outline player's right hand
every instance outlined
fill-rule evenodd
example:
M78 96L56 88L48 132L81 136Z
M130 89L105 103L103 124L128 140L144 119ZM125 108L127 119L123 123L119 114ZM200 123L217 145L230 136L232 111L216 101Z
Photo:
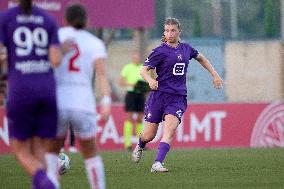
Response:
M151 87L151 90L157 90L158 86L158 81L157 81L154 79L153 79L148 82L149 84L150 89Z
M221 77L217 74L215 74L213 78L213 84L216 89L221 89L222 87L222 81Z

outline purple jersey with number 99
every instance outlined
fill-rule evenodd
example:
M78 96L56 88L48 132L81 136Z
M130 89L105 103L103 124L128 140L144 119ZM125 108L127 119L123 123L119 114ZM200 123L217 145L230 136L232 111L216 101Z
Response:
M57 27L55 21L41 9L33 6L30 15L24 14L19 6L7 10L1 15L0 22L0 42L7 48L8 58L8 91L7 108L9 127L12 136L23 140L32 136L49 137L54 137L56 130L56 108L55 81L52 67L48 59L49 49L50 46L59 44L57 32Z

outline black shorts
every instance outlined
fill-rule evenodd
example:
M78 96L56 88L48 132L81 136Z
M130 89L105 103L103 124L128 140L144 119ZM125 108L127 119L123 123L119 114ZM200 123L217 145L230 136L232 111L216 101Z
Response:
M144 112L145 96L146 95L132 92L127 92L126 96L125 97L125 111L128 112Z

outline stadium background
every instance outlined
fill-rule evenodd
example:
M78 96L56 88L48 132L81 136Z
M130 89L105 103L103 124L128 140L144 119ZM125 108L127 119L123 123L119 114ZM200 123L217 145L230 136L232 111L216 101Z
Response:
M62 26L65 6L69 3L80 2L86 5L90 17L88 30L104 40L108 48L107 72L113 91L112 97L114 101L111 118L106 124L99 121L97 143L105 162L107 181L108 188L239 188L283 188L284 162L283 154L284 140L284 106L283 102L284 94L284 51L283 47L284 29L284 0L106 0L34 0L38 5L47 10L57 19L58 23ZM167 175L156 175L148 174L151 162L155 155L155 150L150 150L146 153L138 167L130 162L130 153L123 151L123 127L124 115L122 102L125 91L119 87L117 82L122 66L131 60L131 51L139 49L144 59L152 48L159 44L163 29L163 22L165 18L171 16L178 18L182 25L182 40L190 43L201 52L205 54L224 79L224 88L218 91L213 88L210 76L194 59L189 66L188 85L189 106L174 139L173 149L169 155L165 163L172 169ZM0 107L0 156L0 188L30 188L30 181L9 153L9 144L7 120L5 113L5 105ZM72 163L70 172L62 177L62 188L87 188L88 186L81 161L82 157L77 154L69 154ZM0 12L14 5L13 1L0 1ZM162 127L160 127L157 136L149 146L151 148L156 147L159 140ZM1 80L1 102L4 103L4 92L5 81ZM133 135L133 144L137 141ZM5 78L2 71L1 79Z
M224 88L218 91L213 88L210 76L202 67L193 60L190 65L188 75L188 85L189 107L185 115L174 145L178 147L221 147L284 146L284 121L281 102L284 96L283 55L283 46L282 41L284 34L283 17L281 13L283 6L283 1L277 0L255 0L251 1L239 0L206 0L202 1L186 0L168 1L158 0L131 1L123 0L111 0L107 1L99 0L86 0L80 2L86 5L90 17L87 29L104 40L107 46L109 55L107 69L108 75L113 91L112 97L114 102L112 117L108 123L101 123L97 133L100 149L121 149L123 141L122 130L124 115L122 109L122 103L125 91L117 83L123 65L129 62L133 50L140 50L143 60L151 49L160 43L160 38L163 31L163 19L172 16L180 19L182 26L182 39L190 43L198 50L206 55L224 80ZM65 6L76 1L58 1L54 0L50 1L38 0L37 4L51 13L57 20L60 26L64 25L63 19ZM3 105L1 109L0 142L0 151L7 152L9 143L8 132L5 115L5 109ZM1 1L0 5L1 11L14 5L14 1ZM253 131L266 134L253 135ZM133 137L133 143L137 139Z

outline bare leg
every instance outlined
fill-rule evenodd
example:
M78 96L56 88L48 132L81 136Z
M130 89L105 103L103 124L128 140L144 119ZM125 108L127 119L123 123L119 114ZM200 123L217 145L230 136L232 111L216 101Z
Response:
M26 140L24 141L20 141L16 139L12 139L11 144L12 150L16 157L16 158L20 163L23 167L26 172L30 175L34 175L37 170L40 169L44 169L44 166L41 161L38 160L33 154L31 144L31 139Z
M142 132L140 136L141 140L145 142L149 142L153 140L155 138L158 128L158 124L155 123L145 122L145 125Z
M45 143L44 139L42 139L38 137L33 137L31 141L31 149L32 153L41 163L45 165L44 155L45 153Z
M161 141L162 142L164 142L170 144L172 143L173 137L177 128L179 124L179 120L176 116L169 114L165 116L165 118L163 134Z
M140 136L138 144L135 148L132 153L132 161L136 163L140 163L139 162L142 156L143 151L145 148L146 144L155 138L158 128L158 124L154 123L146 122L143 130Z
M96 147L95 140L93 139L85 140L79 139L80 146L80 150L84 159L86 159L96 156Z
M157 154L155 161L151 168L151 172L168 172L168 169L164 167L162 163L164 160L167 154L170 149L170 144L172 143L173 137L177 128L179 124L179 119L173 115L169 114L165 116L164 128L163 132L163 136L160 142L158 147Z
M32 154L34 153L32 149L32 139L29 139L24 141L20 141L16 139L12 139L11 144L12 150L16 157L16 158L20 163L26 172L31 176L32 176L32 180L33 188L51 189L55 189L55 185L52 182L47 176L46 172L45 172L43 163L36 157Z
M165 116L164 128L163 132L163 136L159 144L157 153L156 160L154 161L162 163L164 160L167 154L170 149L170 146L172 142L175 132L179 124L179 122L178 118L170 114L169 114Z

